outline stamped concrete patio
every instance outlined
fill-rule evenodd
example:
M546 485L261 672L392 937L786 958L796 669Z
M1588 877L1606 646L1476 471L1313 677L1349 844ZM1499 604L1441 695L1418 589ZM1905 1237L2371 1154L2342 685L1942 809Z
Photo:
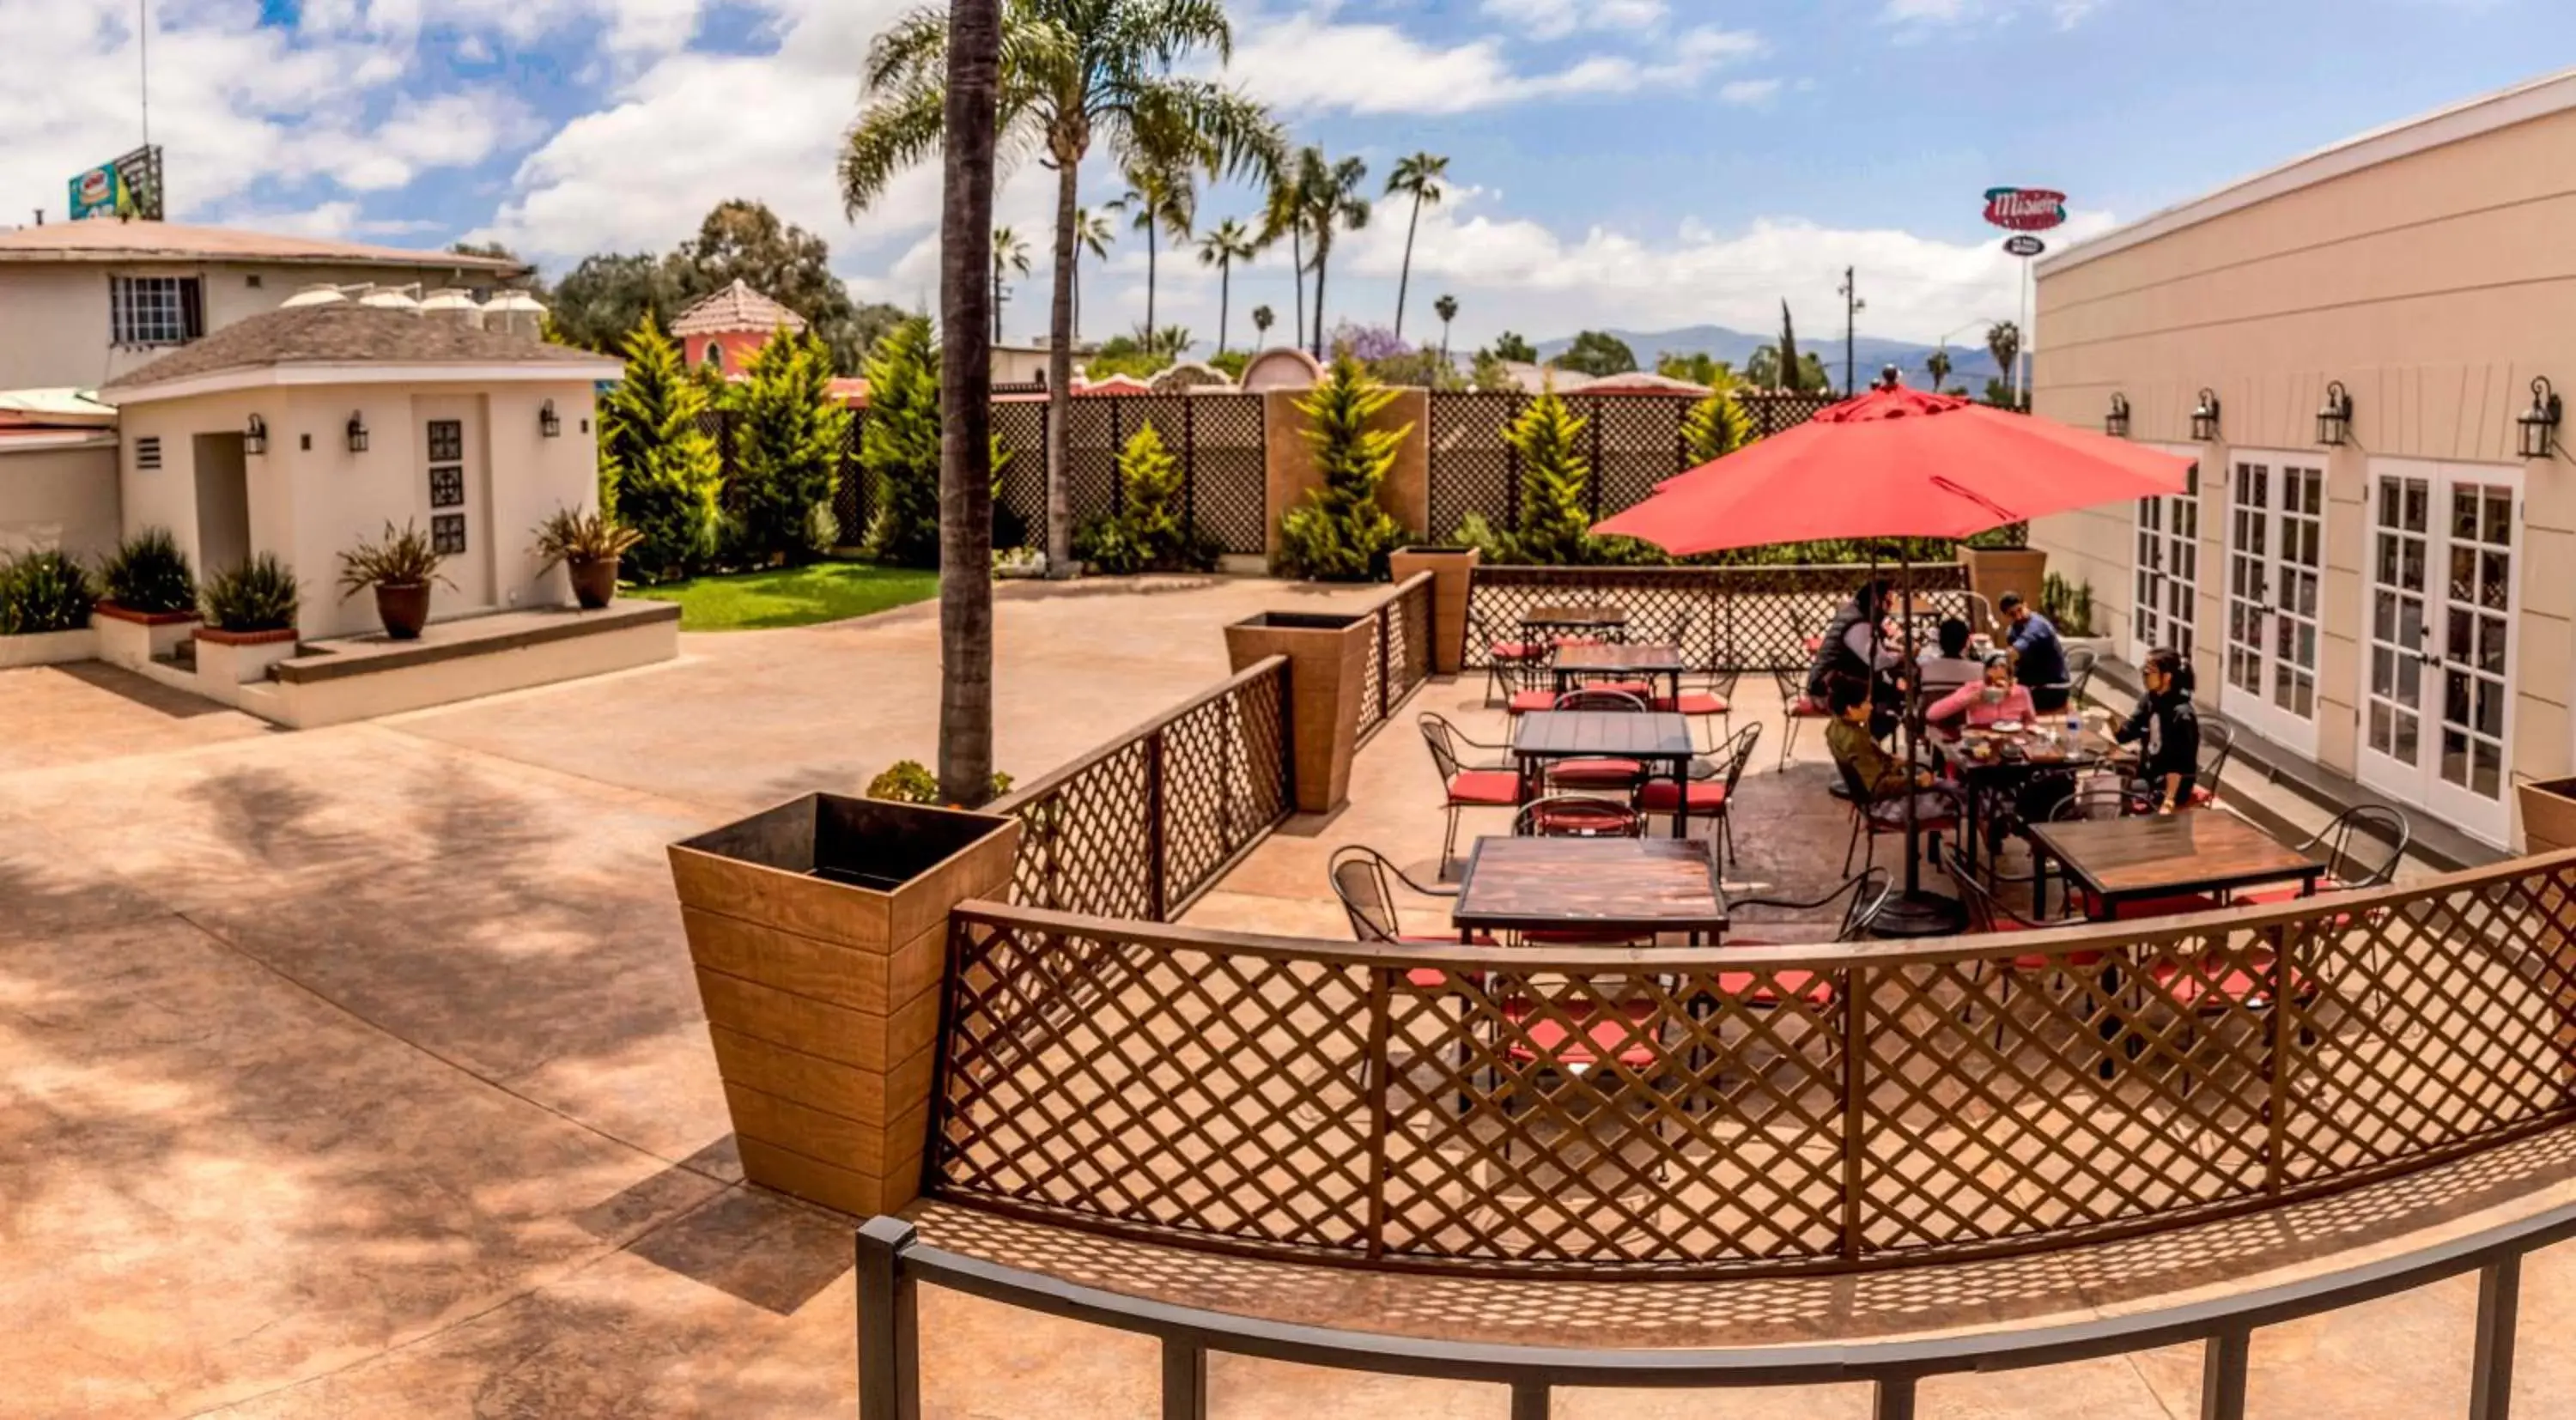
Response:
M0 672L0 1231L0 1413L39 1415L427 1416L848 1415L856 1397L849 1221L742 1186L660 850L670 840L808 788L852 789L897 757L930 757L936 704L936 611L926 606L836 626L686 639L678 663L373 723L290 735L99 669ZM1905 1332L2138 1304L2137 1275L2185 1286L2225 1254L2277 1258L2278 1230L2213 1239L2206 1254L2151 1239L2129 1252L1945 1274L1720 1286L1509 1287L1237 1263L1006 1226L952 1209L925 1210L926 1234L1099 1278L1343 1324L1673 1345L1872 1328ZM1222 676L1221 623L1257 610L1365 594L1218 580L1011 589L1000 610L1002 767L1034 775ZM1437 856L1436 782L1408 721L1421 708L1452 710L1481 738L1498 728L1470 681L1429 686L1364 752L1351 809L1285 829L1194 911L1200 923L1344 936L1322 861L1341 842L1372 842L1412 869ZM1157 1371L1151 1345L934 1292L923 1303L929 1414L983 1420L1148 1415ZM2466 1280L2255 1338L2257 1414L2453 1413L2464 1396L2471 1288ZM1925 1386L1925 1414L2123 1417L2190 1413L2198 1357L2178 1352ZM1500 1417L1500 1390L1355 1378L1220 1358L1212 1376L1226 1418L1350 1414ZM2371 1244L2395 1217L2457 1219L2570 1190L2576 1150L2545 1140L2475 1174L2314 1205L2309 1236ZM1840 825L1800 810L1822 775L1810 764L1748 782L1737 880L1809 893L1835 878ZM2562 1248L2526 1268L2520 1399L2537 1416L2576 1396L2576 1352L2551 1325L2576 1305L2576 1272ZM1650 1417L1710 1414L1707 1396L1592 1393L1561 1399L1560 1415ZM1816 1417L1865 1414L1859 1391L1745 1395L1726 1414ZM1747 715L1779 723L1748 677Z

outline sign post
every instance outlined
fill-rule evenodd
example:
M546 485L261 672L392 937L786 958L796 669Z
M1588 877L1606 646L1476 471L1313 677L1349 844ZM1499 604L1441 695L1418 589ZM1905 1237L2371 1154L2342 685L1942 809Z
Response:
M2032 259L2045 252L2045 243L2032 234L2057 227L2066 221L2065 194L2056 190L1997 187L1986 190L1984 218L1990 224L2016 233L2004 243L2004 250L2022 259L2019 341L2012 368L2008 373L2008 387L2017 407L2026 403L2024 365L2032 350L2031 315Z

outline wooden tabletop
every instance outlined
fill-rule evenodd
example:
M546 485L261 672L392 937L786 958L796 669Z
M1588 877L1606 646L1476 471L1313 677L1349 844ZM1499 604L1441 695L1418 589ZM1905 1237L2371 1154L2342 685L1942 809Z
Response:
M1463 931L1599 928L1645 932L1719 932L1728 925L1727 907L1710 839L1485 837L1472 847L1452 920Z
M1591 604L1549 604L1533 607L1520 618L1523 625L1566 627L1592 626L1603 627L1624 626L1629 618L1625 609L1615 605L1595 603Z
M1551 711L1523 714L1514 727L1511 750L1526 758L1610 757L1626 759L1684 761L1696 753L1687 719L1676 713L1607 711Z
M2080 737L2073 753L2066 752L2063 740L2063 715L2043 718L2040 723L2054 727L2059 737L2055 758L2032 758L2033 750L2044 755L2051 752L2030 729L2007 733L1979 727L1962 728L1958 750L1949 757L1963 775L1972 776L2007 771L2090 768L2120 757L2123 748L2110 739L2087 729ZM1979 759L1970 752L1975 744L1988 739L1999 745L1997 759ZM2005 757L2005 745L2019 746L2019 757Z
M2250 823L2223 811L2208 809L2157 815L2030 825L2033 842L2107 903L2129 898L2215 891L2288 880L2313 880L2325 872L2323 862L2278 842Z
M1628 673L1676 674L1686 669L1680 649L1677 645L1644 643L1606 643L1566 647L1558 651L1552 664L1560 674L1587 673L1605 674Z

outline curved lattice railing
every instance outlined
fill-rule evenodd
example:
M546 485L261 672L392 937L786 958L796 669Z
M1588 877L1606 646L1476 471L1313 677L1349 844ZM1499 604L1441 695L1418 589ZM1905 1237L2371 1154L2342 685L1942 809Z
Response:
M1823 630L1863 582L1875 574L1898 586L1910 575L1922 637L1928 641L1939 618L1968 616L1969 599L1967 569L1955 563L1916 565L1903 574L1897 566L1791 564L1741 567L1587 568L1502 565L1477 568L1471 593L1470 615L1495 638L1510 639L1532 607L1554 603L1608 601L1628 610L1630 639L1678 642L1688 665L1709 669L1759 670L1804 668L1811 660L1805 638ZM1487 645L1471 634L1465 660L1470 669L1485 669Z
M1152 1238L1290 1257L1425 1268L1688 1275L1880 1265L2026 1249L2173 1225L2341 1189L2570 1120L2576 1098L2576 852L2391 888L2187 918L1898 945L1591 950L1394 947L1237 935L975 903L955 913L931 1160L933 1191L962 1202Z

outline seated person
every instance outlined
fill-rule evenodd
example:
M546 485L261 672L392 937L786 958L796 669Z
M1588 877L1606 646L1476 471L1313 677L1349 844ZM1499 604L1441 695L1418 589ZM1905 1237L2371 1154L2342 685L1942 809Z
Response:
M2029 689L2015 683L2009 654L1998 650L1986 658L1979 681L1961 686L1925 709L1926 722L1955 742L1960 728L1982 728L2007 719L2026 725L2034 724L2036 712Z
M2068 700L2068 671L2062 643L2052 621L2027 604L2018 592L2006 592L1996 603L2008 622L2008 646L2013 659L2016 681L2029 690L2034 704L2041 713L2063 712Z
M1909 766L1884 750L1870 732L1872 704L1864 686L1839 681L1831 687L1826 738L1836 763L1853 792L1864 797L1872 817L1882 824L1902 822L1904 814L1903 800L1910 789L1915 791L1916 815L1925 820L1946 816L1953 811L1953 800L1946 787L1926 769Z
M2173 649L2160 648L2150 653L2140 670L2146 693L2113 738L2123 744L2142 742L2136 793L2160 814L2191 805L2201 738L2192 698L2195 674Z
M1874 580L1862 585L1827 627L1808 670L1805 693L1811 704L1829 707L1835 687L1844 684L1870 687L1876 709L1871 731L1881 737L1893 731L1903 707L1903 679L1896 674L1904 658L1887 633L1887 619L1893 607L1893 595L1885 581Z
M1940 622L1935 646L1925 647L1918 657L1918 672L1924 701L1930 704L1960 687L1978 683L1984 673L1982 663L1967 654L1971 633L1967 622L1956 617Z

